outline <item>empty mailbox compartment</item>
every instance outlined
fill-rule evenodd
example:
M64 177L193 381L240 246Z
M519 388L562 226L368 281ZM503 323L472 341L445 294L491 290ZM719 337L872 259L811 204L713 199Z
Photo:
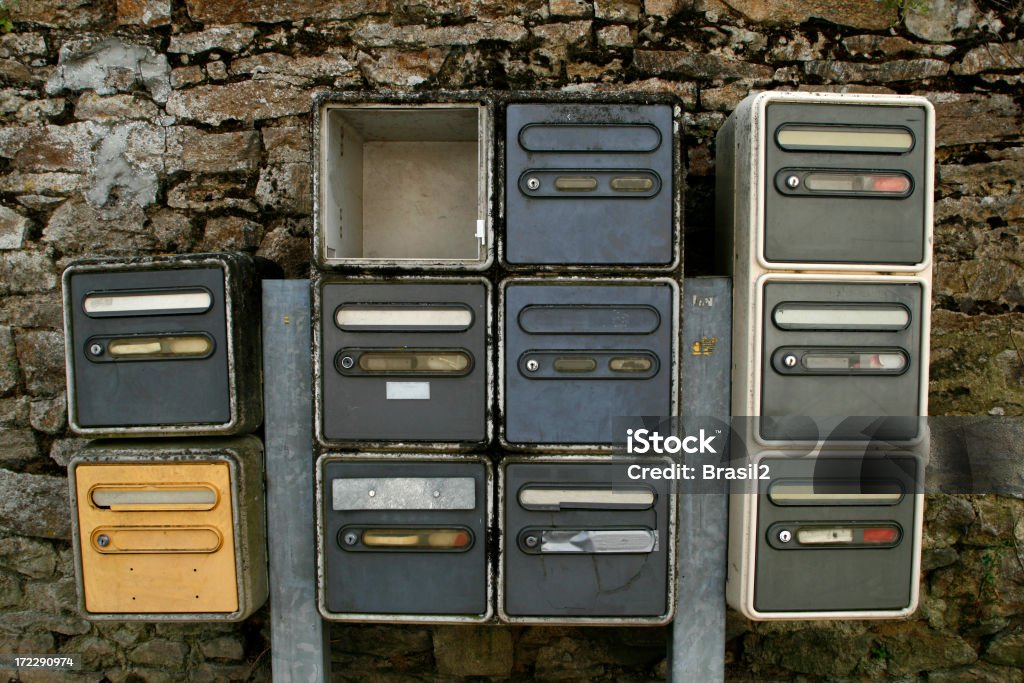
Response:
M511 279L504 282L502 295L503 441L511 447L553 448L610 446L614 442L613 421L619 417L666 416L674 414L676 384L677 286L669 280L545 280Z
M623 103L607 104L554 102L509 104L506 111L505 226L504 259L510 266L552 264L571 266L627 264L669 269L678 261L678 203L676 119L672 100L654 104Z
M320 267L347 265L405 267L486 268L491 258L489 203L491 192L491 118L489 105L480 99L442 102L368 102L354 97L343 100L327 99L319 105L319 143L316 147L316 181L315 258Z
M409 441L419 448L481 444L489 438L490 364L488 354L490 285L482 279L456 281L421 279L383 282L323 279L314 285L317 310L321 312L315 347L318 376L317 419L319 439L327 444L387 442L390 448Z
M666 623L674 609L674 578L675 500L670 480L632 480L627 473L632 462L573 458L531 460L510 459L503 464L499 485L502 535L499 612L503 620L515 622L612 623Z
M922 520L924 458L912 451L873 452L857 455L829 452L810 457L781 452L756 454L753 461L769 470L770 478L747 485L748 495L733 495L730 500L730 556L727 593L731 605L753 619L895 618L912 613L917 606Z
M241 621L263 604L267 595L267 579L262 445L257 438L241 437L217 441L95 442L69 463L74 548L80 607L88 619L167 621Z
M476 622L487 620L492 614L488 542L492 484L490 463L481 457L404 455L399 459L388 455L321 456L317 470L320 611L326 619L354 621Z
M877 278L873 281L795 280L782 276L763 278L761 373L759 436L763 441L828 441L912 440L919 436L925 405L927 349L927 291L924 282L905 278Z
M64 271L63 281L69 423L75 433L90 436L214 435L242 433L256 428L262 419L259 284L254 261L246 255L225 253L136 259L101 259L75 262Z

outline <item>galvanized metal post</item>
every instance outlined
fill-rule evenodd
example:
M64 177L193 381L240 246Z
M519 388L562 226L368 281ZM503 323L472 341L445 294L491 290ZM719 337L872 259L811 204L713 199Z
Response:
M312 424L310 284L308 280L265 280L263 284L262 327L265 429L267 528L269 561L272 661L273 680L278 683L321 683L331 678L327 629L317 609L314 486L314 461L312 451Z
M674 682L712 683L724 680L725 599L728 529L728 482L702 480L697 472L697 479L680 481L678 560L679 583L677 593L678 605L673 625L670 680ZM728 435L727 425L730 408L732 292L730 277L685 278L682 332L682 384L684 388L681 413L686 433L692 434L703 428L711 434L722 429L722 443ZM687 458L687 465L720 464L723 454Z

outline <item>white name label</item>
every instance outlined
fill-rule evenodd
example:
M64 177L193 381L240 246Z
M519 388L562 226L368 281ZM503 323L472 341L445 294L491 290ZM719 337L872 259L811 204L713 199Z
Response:
M386 398L389 400L430 400L430 382L386 382Z

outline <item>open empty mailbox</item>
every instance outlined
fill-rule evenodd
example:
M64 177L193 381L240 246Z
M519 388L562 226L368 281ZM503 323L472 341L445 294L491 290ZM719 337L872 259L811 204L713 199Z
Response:
M674 580L675 500L669 480L634 481L627 477L627 462L572 459L512 460L505 463L500 481L503 539L500 579L500 613L503 619L514 622L619 623L665 623L673 613Z
M266 601L267 583L262 447L257 438L245 437L216 441L135 443L90 446L69 463L75 557L81 610L91 619L174 621L218 620L240 621Z
M352 621L483 622L491 616L488 535L492 483L489 463L484 458L406 456L401 459L368 459L364 456L322 456L318 464L318 535L320 567L320 609L325 618Z
M141 436L187 434L206 435L243 433L256 428L262 418L259 289L255 263L247 255L226 253L134 259L106 259L75 262L64 271L63 280L69 422L74 432L89 436Z
M365 94L350 98L322 100L320 106L315 168L317 197L313 254L319 266L329 268L341 265L404 267L486 268L492 254L489 204L491 191L491 106L479 99L454 99L444 102L366 101Z
M795 453L773 452L758 454L751 460L760 470L767 467L769 478L736 487L746 494L730 496L730 530L727 590L728 603L752 619L897 618L912 613L917 607L922 525L924 458L913 452L871 452L859 455L833 451L806 458Z

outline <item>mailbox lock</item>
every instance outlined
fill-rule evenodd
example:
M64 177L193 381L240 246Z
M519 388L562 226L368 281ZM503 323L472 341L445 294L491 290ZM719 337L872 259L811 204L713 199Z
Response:
M354 532L348 532L344 534L344 543L351 546L357 544L359 540L359 535Z
M800 184L800 178L795 175L791 175L786 178L786 185L792 189L796 189Z
M778 534L778 538L780 542L784 543L788 543L792 538L792 533L788 530L782 529Z
M793 368L797 366L798 362L798 358L793 354L789 354L783 357L783 364L788 368Z
M104 349L102 345L98 343L92 343L89 347L89 353L94 356L102 355Z
M528 371L533 372L537 371L539 368L539 363L536 359L531 359L525 362L525 366Z
M343 356L340 361L341 366L345 369L351 369L354 365L354 359L350 356Z
M528 547L533 548L537 546L539 542L539 540L537 536L530 535L525 537L523 543Z
M106 534L102 534L96 537L96 542L99 547L104 548L108 546L110 542L110 538Z
M528 189L534 191L540 188L541 183L539 179L535 177L531 177L526 180L526 185Z

